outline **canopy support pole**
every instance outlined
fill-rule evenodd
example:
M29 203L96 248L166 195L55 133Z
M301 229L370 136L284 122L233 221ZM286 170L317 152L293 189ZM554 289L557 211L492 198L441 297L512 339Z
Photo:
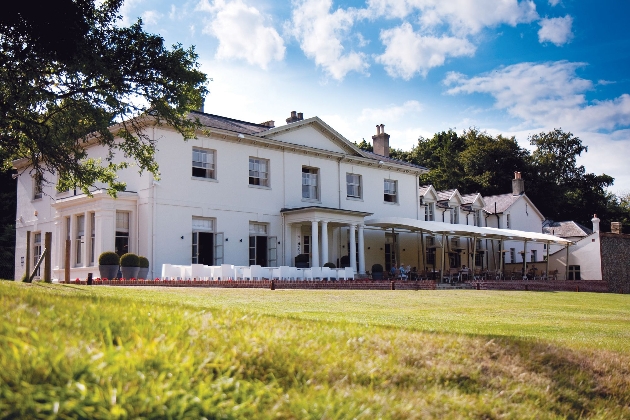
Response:
M444 274L445 266L445 236L443 233L442 238L442 251L441 253L442 255L440 279L440 283L443 283Z

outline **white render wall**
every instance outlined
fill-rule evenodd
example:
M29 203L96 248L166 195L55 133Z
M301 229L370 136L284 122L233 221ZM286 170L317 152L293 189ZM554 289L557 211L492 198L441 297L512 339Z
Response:
M599 233L595 232L579 241L575 244L569 247L569 265L580 265L580 275L582 280L602 280L601 246ZM567 268L566 257L566 248L556 252L550 256L550 271L558 270L558 279L564 279Z

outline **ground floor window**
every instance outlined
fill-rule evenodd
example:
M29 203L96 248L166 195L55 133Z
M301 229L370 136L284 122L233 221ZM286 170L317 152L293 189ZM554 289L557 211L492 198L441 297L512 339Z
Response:
M392 267L398 267L398 234L387 233L385 237L386 241L384 249L385 251L385 268L388 273Z
M224 238L222 233L215 233L216 223L215 219L209 218L193 217L192 222L192 264L202 264L210 266L214 266L223 264L223 244Z
M91 213L90 214L90 233L89 252L90 256L89 260L90 266L94 266L95 260L95 243L96 245L95 236L95 213L93 212Z
M116 224L115 247L115 252L120 256L124 255L124 254L129 252L129 212L122 212L116 211Z
M569 265L568 268L568 279L571 280L581 280L580 269L580 265Z
M33 267L35 267L40 258L42 254L41 232L38 232L33 234ZM41 269L41 265L35 272L35 276L40 276Z
M75 259L76 266L81 266L83 263L83 245L85 241L85 215L77 215L76 218L77 225L76 230L76 261Z
M268 228L267 224L257 223L249 223L249 265L259 265L264 267L268 266Z

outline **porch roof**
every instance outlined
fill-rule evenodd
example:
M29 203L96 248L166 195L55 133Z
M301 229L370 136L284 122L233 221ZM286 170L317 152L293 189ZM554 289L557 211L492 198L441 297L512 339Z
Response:
M527 241L532 241L565 245L571 244L571 241L551 235L544 234L540 233L487 227L480 227L468 225L443 223L441 222L417 220L408 218L390 217L366 219L365 225L379 227L386 229L391 228L416 232L424 232L432 234L437 234L449 236L472 237L482 239L487 239Z

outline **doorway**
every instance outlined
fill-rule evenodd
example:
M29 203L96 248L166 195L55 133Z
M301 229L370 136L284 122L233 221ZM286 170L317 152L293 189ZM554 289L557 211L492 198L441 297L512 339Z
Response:
M206 232L193 232L193 263L206 265L210 266L214 265L214 233Z
M263 267L268 267L268 236L249 236L249 265L259 265Z

